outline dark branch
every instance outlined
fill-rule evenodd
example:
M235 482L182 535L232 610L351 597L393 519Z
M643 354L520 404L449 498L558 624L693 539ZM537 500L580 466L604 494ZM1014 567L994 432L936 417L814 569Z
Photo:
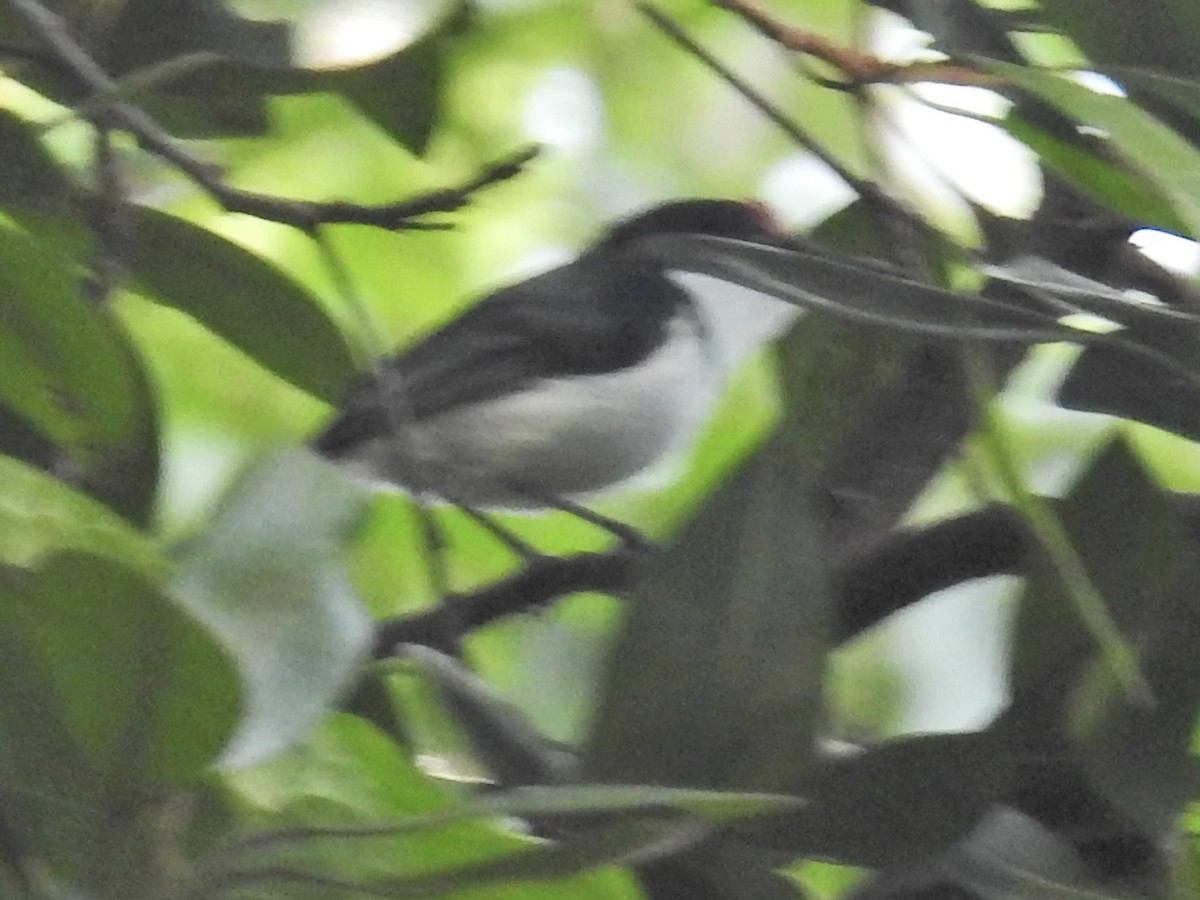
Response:
M857 176L848 169L806 131L775 108L768 100L689 36L680 26L664 13L645 2L639 2L636 7L645 15L667 36L700 61L741 95L773 123L786 133L801 147L816 157L857 193L885 224L885 232L894 238L899 238L896 257L904 262L911 275L923 275L925 267L918 261L914 262L910 238L916 234L928 234L931 228L917 216L871 181Z
M1029 554L1038 545L1016 512L1007 506L995 505L920 529L901 530L872 548L836 565L831 575L835 641L840 644L926 596L969 580L1003 574L1021 574ZM515 575L452 600L466 628L478 628L502 617L542 607L559 597L579 592L627 593L633 586L644 554L626 547L607 553L592 553L563 558L545 557ZM439 611L435 610L379 623L376 635L376 656L389 656L396 644L415 643L436 647L443 634L437 622ZM1170 499L1193 541L1200 544L1200 495L1173 494Z
M509 615L526 612L542 607L560 597L574 593L593 591L618 594L626 591L633 584L637 563L646 559L645 553L623 546L607 553L586 553L568 557L543 557L514 575L470 593L449 599L447 603L453 607L456 620L469 631ZM398 644L413 644L440 647L445 638L442 608L433 608L419 614L391 619L379 623L376 628L375 653L376 658L390 656Z
M990 87L1003 86L1004 80L996 76L953 63L937 62L894 63L856 49L839 45L813 32L780 22L747 0L713 0L714 5L734 13L765 37L789 50L809 55L834 67L848 80L847 84L834 83L830 86L840 89L851 89L870 83L906 83L925 82Z

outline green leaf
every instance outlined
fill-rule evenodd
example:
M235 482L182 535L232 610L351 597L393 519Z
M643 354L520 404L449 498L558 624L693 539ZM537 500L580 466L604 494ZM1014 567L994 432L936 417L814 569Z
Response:
M771 790L793 782L811 754L814 718L819 709L827 614L823 559L812 522L810 496L781 442L773 441L713 496L667 552L654 560L634 590L623 631L610 657L607 691L584 755L584 780L701 787L730 787Z
M1167 126L1123 97L1098 93L1070 79L1044 71L978 58L979 66L1000 76L1016 87L1051 105L1080 124L1103 130L1114 151L1168 201L1192 236L1200 235L1200 152Z
M134 208L136 236L129 263L136 289L155 301L183 311L287 381L327 401L337 402L355 369L351 354L339 331L314 297L274 266L232 242L182 219L149 208Z
M462 865L450 871L386 880L374 886L387 892L389 896L411 898L435 896L451 892L493 885L554 881L604 866L631 865L675 852L706 837L710 829L687 816L660 814L626 818L588 830L565 841L543 844L492 860Z
M1014 109L1001 123L1007 132L1034 151L1042 163L1072 186L1117 213L1174 232L1184 230L1184 224L1167 199L1145 176L1132 172L1119 161L1089 152L1079 143L1065 140L1049 131L1042 130Z
M289 850L291 859L301 858L304 845L331 842L352 852L357 844L376 839L443 833L447 826L502 817L520 817L555 822L561 840L481 860L464 860L452 867L417 866L418 871L372 881L373 888L398 897L420 897L492 883L555 880L607 865L629 865L677 851L707 837L715 827L741 819L795 809L802 801L790 796L614 785L567 787L528 787L478 797L451 808L399 821L342 827L287 829L250 838L245 849L253 851L253 859L274 858L278 851ZM238 864L239 877L256 880L255 862ZM270 881L276 865L263 869L262 881Z
M78 738L65 723L65 710L56 689L53 669L34 643L32 635L8 627L0 628L0 693L5 699L0 705L0 791L4 796L4 825L21 836L24 847L36 847L40 856L72 866L97 838L95 823L100 821L102 784ZM0 567L0 610L22 601L25 596L16 585L21 583L22 573Z
M42 659L51 677L56 708L91 766L115 795L132 797L168 784L197 779L218 753L236 724L239 693L234 670L216 642L202 627L141 574L112 561L80 552L51 556L0 609L4 630L20 635Z
M352 589L343 564L343 546L360 513L366 494L309 453L295 451L264 460L242 480L204 532L184 549L172 588L188 609L210 628L237 663L247 701L240 727L223 758L223 765L236 768L266 759L302 738L339 698L358 673L372 646L371 621Z
M58 479L6 457L0 457L0 483L4 486L3 501L0 505L0 562L12 566L35 568L47 557L59 551L79 551L106 558L135 570L154 581L163 582L169 570L169 562L151 542L110 509L88 496L75 491Z
M397 889L433 891L434 886L515 877L532 866L547 874L578 869L603 859L600 840L544 860L519 856L536 845L530 838L500 831L498 817L510 817L522 809L579 808L604 805L611 810L645 814L649 822L662 821L663 805L613 805L614 793L627 802L630 790L605 787L591 797L518 794L511 803L502 796L477 798L469 804L445 808L450 790L422 775L409 757L363 721L345 714L328 718L304 744L262 766L229 775L240 793L259 810L256 818L267 828L212 854L218 881L227 867L238 873L278 869L281 864L353 881L383 886L400 879ZM554 900L563 896L619 900L635 896L628 873L609 867L543 885L493 883L486 894L499 900ZM607 852L645 846L651 836L644 831L641 835L608 836ZM680 791L677 800L691 804L732 804L731 798L683 797Z
M82 481L95 495L134 521L146 521L157 480L156 412L139 360L105 308L91 304L80 294L78 273L63 259L21 233L0 223L0 386L0 400L32 424L35 429L64 450L71 462L83 473Z

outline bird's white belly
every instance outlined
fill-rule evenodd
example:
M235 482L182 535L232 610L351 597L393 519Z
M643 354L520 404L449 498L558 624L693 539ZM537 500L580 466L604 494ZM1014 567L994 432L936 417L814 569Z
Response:
M712 406L720 379L695 320L676 320L666 343L640 364L611 373L542 380L518 393L444 413L416 425L420 454L436 468L455 467L472 483L461 482L462 500L484 504L515 505L508 486L523 485L543 496L583 495L624 482L680 452Z
M539 498L558 496L577 498L663 471L681 454L712 408L727 375L757 346L780 332L797 317L798 310L783 301L703 275L672 271L669 276L693 295L696 315L677 318L671 326L667 341L645 361L617 372L541 380L517 393L445 412L413 424L408 448L389 436L366 442L341 462L357 476L393 489L399 485L432 490L455 502L512 509L540 507ZM530 492L524 498L515 488Z

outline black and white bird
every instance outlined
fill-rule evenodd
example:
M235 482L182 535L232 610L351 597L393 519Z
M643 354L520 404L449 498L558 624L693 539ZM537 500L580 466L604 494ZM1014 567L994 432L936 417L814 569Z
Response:
M667 234L711 235L765 244L778 244L784 237L762 205L726 200L688 200L666 203L618 223L574 261L488 295L457 318L352 382L335 419L313 440L313 448L359 477L402 490L425 489L459 502L486 507L530 508L548 497L584 498L660 470L681 453L711 410L732 367L751 350L783 330L798 310L784 301L698 273L673 270L640 248L645 239Z

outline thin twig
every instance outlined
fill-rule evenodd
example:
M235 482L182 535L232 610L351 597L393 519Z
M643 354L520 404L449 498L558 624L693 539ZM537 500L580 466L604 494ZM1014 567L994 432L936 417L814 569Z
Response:
M507 616L529 612L544 606L565 595L581 592L623 593L633 585L636 566L645 559L645 554L623 546L605 553L582 553L567 557L545 556L513 575L452 599L456 618L467 632ZM374 653L376 658L390 657L398 645L413 644L440 647L445 637L442 609L432 609L415 614L398 617L376 623Z
M890 233L896 230L895 222L904 222L908 231L928 233L929 226L873 182L859 177L848 169L799 125L785 116L764 97L689 36L680 26L664 13L645 2L639 2L636 7L644 14L666 35L707 66L799 145L822 162L889 223L886 229Z
M784 116L762 95L687 34L676 22L660 10L646 2L639 2L636 7L645 15L668 37L704 64L733 88L801 147L815 156L831 169L848 185L861 195L874 195L877 191L875 186L860 179L848 170L805 130L798 124Z
M782 23L746 0L711 0L715 5L734 13L770 40L789 50L805 54L821 60L839 71L849 81L841 88L850 89L872 83L905 83L928 82L986 87L997 87L1005 84L1002 78L954 63L922 61L904 64L884 60L872 54L839 45L811 31Z
M232 187L222 181L218 167L194 155L139 108L120 102L109 105L105 111L108 126L129 132L143 149L157 156L185 174L227 210L289 225L310 232L320 224L347 223L368 225L393 230L426 230L447 228L446 223L412 221L434 213L455 211L465 205L473 192L515 176L538 152L536 147L527 147L489 166L458 187L436 191L396 203L374 206L339 201L321 202L287 199ZM102 97L119 97L123 89L71 36L63 19L34 0L4 0L90 94Z

